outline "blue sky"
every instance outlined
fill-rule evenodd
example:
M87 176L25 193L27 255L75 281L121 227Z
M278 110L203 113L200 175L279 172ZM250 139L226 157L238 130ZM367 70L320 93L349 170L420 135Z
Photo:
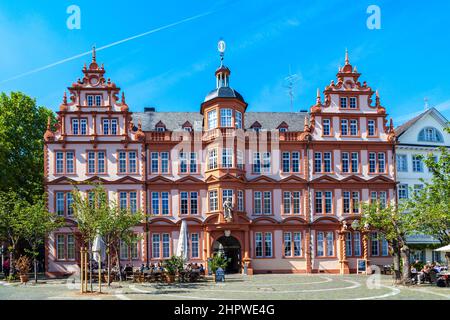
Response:
M371 87L379 90L382 102L397 125L424 110L424 97L450 120L450 38L449 29L450 1L388 1L374 0L334 1L263 0L253 1L113 1L51 0L31 1L20 0L0 2L0 91L22 91L37 99L38 104L57 110L65 88L80 77L83 64L90 61L90 56L84 56L29 75L10 80L16 76L90 50L93 44L99 47L200 14L205 16L99 51L96 60L104 63L108 77L124 90L132 111L142 111L145 106L154 106L160 111L198 111L203 98L215 85L214 72L219 63L217 42L221 37L228 43L224 61L231 70L230 85L241 93L249 104L249 111L292 111L284 80L290 70L299 76L295 88L294 110L308 109L315 101L316 88L323 89L335 76L339 65L343 65L345 49L349 49L350 61L362 74L361 81L366 80ZM366 27L367 7L373 3L381 8L381 30L370 30ZM81 8L81 30L70 30L66 27L67 7L74 4Z

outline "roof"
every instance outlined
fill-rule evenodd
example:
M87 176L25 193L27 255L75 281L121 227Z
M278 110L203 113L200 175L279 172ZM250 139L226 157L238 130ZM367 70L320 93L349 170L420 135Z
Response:
M203 116L197 112L134 112L132 115L133 122L136 126L140 119L142 126L142 131L154 131L157 123L161 121L165 125L167 130L172 131L181 130L184 123L188 120L192 125L194 130L200 130L203 122ZM245 129L250 129L253 123L257 121L261 124L261 130L276 130L284 121L288 126L288 131L303 131L305 116L309 117L308 112L245 112Z
M399 137L410 128L419 120L425 116L431 113L435 113L436 114L444 120L444 122L447 122L446 118L436 109L434 107L425 111L401 125L395 128L395 132L397 136L398 137Z
M215 98L235 98L245 103L244 99L240 93L230 87L220 87L218 88L213 90L208 93L205 98L204 101L205 102L209 101Z

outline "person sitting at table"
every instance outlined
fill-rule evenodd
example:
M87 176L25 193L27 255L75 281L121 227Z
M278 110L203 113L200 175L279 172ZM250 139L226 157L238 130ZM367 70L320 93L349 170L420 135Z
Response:
M417 282L417 269L413 266L412 265L410 269L411 271L411 279L415 282Z
M196 271L200 270L199 269L199 267L197 263L194 263L192 269Z
M144 271L146 271L150 270L148 263L147 263L144 268Z
M200 264L199 270L200 272L200 274L204 275L205 274L205 270L203 264Z
M431 268L429 264L426 264L422 269L420 273L419 274L419 278L421 282L430 281L430 272Z
M145 267L144 263L143 265L142 263L139 270L141 274L144 270L145 268Z

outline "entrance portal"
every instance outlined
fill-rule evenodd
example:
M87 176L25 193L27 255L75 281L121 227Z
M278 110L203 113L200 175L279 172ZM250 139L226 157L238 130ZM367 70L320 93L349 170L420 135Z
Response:
M213 243L213 249L214 253L222 252L226 258L230 259L227 266L225 271L228 273L239 273L241 268L241 247L240 242L236 238L232 236L226 237L227 236L222 236Z

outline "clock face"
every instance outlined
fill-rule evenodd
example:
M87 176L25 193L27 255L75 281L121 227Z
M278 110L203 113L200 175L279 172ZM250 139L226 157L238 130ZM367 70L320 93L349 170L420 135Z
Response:
M93 77L90 79L90 83L92 86L96 86L99 82L98 78L94 77Z

